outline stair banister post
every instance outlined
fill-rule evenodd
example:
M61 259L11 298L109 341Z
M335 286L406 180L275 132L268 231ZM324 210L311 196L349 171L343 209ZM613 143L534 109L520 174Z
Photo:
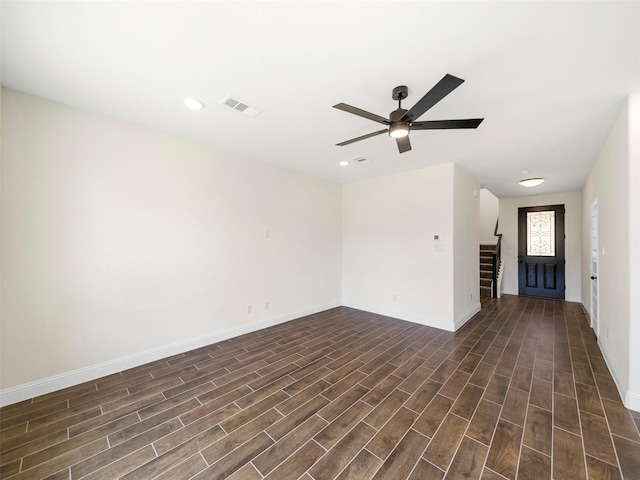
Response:
M498 234L499 220L497 217L494 232L494 236L498 237L498 242L497 240L496 246L492 254L493 271L492 292L492 298L498 298L498 279L499 269L501 261L501 246L502 234Z

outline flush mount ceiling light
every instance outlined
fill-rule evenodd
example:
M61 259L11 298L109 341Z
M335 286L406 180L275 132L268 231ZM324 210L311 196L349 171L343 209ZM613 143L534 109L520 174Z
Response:
M546 180L543 178L531 178L527 179L524 179L519 182L520 185L526 187L532 187L537 186L543 183Z
M204 108L205 104L201 101L194 98L185 98L184 100L184 104L189 108L193 110L200 110Z
M339 165L344 167L349 165L349 162L345 160L339 162Z

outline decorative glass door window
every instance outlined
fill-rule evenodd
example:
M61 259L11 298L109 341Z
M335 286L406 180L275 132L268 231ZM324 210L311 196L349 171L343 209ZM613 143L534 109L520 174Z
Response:
M527 256L555 256L555 211L551 211L531 212L527 212Z

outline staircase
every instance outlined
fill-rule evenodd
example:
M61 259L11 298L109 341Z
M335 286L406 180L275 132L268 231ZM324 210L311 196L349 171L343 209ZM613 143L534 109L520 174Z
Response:
M495 245L481 244L480 247L480 295L490 297L492 296L493 266L492 255L495 249Z

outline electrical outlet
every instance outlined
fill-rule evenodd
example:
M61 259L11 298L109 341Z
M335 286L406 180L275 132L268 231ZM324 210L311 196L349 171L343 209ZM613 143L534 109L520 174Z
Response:
M397 298L398 299L396 294L393 294L392 297L392 301L397 302Z
M252 313L252 305L248 305L247 309L247 313Z
M264 302L264 309L267 310L268 310L270 305L269 306L269 302L268 300Z

